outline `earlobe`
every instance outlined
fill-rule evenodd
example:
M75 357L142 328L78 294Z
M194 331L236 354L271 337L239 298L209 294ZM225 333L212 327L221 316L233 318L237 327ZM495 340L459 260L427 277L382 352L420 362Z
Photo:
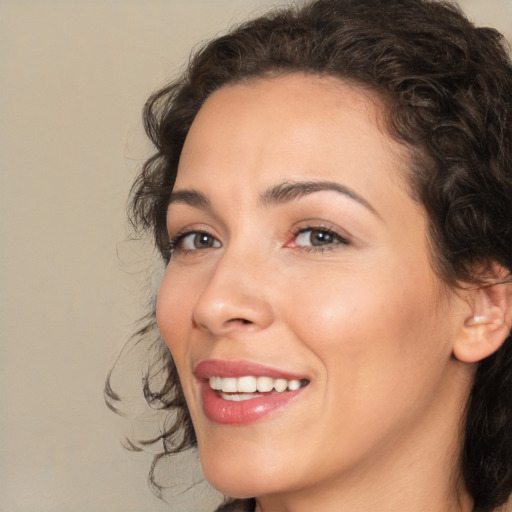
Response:
M469 292L468 301L471 313L464 321L460 334L455 341L453 351L455 357L461 362L474 363L487 357L499 349L505 340L509 336L512 322L512 283L506 282L479 287Z

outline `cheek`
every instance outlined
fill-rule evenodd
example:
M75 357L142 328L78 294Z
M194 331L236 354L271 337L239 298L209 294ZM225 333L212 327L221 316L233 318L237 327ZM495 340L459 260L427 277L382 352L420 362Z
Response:
M345 276L339 283L333 278L324 283L323 294L319 285L314 291L294 293L295 311L295 334L314 355L321 369L318 374L325 385L320 385L323 395L323 437L330 440L340 432L345 432L348 445L340 442L340 449L351 453L351 444L370 448L373 437L383 432L392 432L420 416L422 407L431 402L443 380L443 374L450 358L451 350L446 338L446 326L438 320L435 290L429 277L412 279L410 283L377 275L361 277L351 272L351 277ZM373 434L368 435L368 425L381 425Z
M163 339L170 350L178 366L181 364L180 356L185 345L183 341L186 331L189 327L191 322L191 306L193 298L193 288L185 283L179 272L175 272L172 268L168 267L165 272L159 288L156 306L156 318L159 330Z
M165 272L158 293L156 307L156 319L160 333L171 353L179 376L181 384L194 425L194 413L198 408L194 401L194 380L190 372L190 331L192 324L192 306L195 295L191 281L185 279L182 272L177 272L172 268L168 267Z
M370 382L378 377L380 381L388 379L391 386L400 374L406 379L417 380L416 371L428 372L431 363L449 359L451 350L446 335L447 330L438 313L439 308L435 284L426 265L422 273L411 271L407 280L397 278L397 268L384 268L380 265L379 272L339 272L316 281L314 286L303 281L291 296L292 307L289 311L289 324L294 326L297 337L301 339L317 357L327 370L328 378L340 381L340 385L350 388L362 381Z

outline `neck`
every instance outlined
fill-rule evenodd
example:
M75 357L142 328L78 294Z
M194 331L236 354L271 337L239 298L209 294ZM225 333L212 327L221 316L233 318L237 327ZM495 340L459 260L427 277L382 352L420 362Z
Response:
M455 493L453 488L447 489L438 482L420 487L406 484L406 481L395 482L393 491L375 482L371 488L361 486L344 487L328 490L324 488L318 492L299 492L287 495L261 497L256 500L256 512L309 512L313 510L317 512L331 512L335 510L339 512L387 512L406 511L423 512L471 512L473 508L472 499L464 489L458 489Z

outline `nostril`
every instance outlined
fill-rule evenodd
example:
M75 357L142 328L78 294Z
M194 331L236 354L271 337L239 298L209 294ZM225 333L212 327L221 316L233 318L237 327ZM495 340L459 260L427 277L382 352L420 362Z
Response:
M244 325L248 325L254 323L249 320L242 318L233 318L235 319L231 319L227 322L232 323L238 323Z
M234 328L244 326L251 326L256 324L252 321L245 318L233 318L228 320L223 324L225 328ZM212 329L207 322L199 322L192 318L192 322L194 327L200 330L206 331L212 333L217 332L222 329L222 327L213 325Z

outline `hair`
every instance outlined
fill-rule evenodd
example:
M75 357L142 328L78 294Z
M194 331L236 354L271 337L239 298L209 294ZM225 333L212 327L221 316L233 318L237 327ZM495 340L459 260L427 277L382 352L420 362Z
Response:
M165 222L168 199L175 182L180 155L191 124L207 97L223 86L293 73L334 77L374 93L382 101L388 133L408 148L412 162L408 179L412 197L422 204L428 215L432 266L441 279L453 287L463 283L481 286L485 280L482 271L497 264L509 278L512 267L512 65L503 36L493 29L475 27L453 3L431 0L317 0L272 11L204 44L192 57L184 74L151 96L145 106L143 116L147 133L157 152L146 161L132 189L131 220L136 229L151 233L164 261L169 261L168 238ZM512 343L509 335L499 350L478 364L464 419L464 434L460 465L464 484L474 500L474 512L489 512L504 504L512 492ZM158 370L145 376L144 391L149 404L173 413L171 425L153 442L163 441L164 451L155 458L149 478L153 478L155 465L167 454L194 446L197 442L171 355L160 339ZM154 310L138 335L142 339L157 335ZM164 384L153 390L151 375L164 372ZM107 383L107 394L112 401L118 399Z

